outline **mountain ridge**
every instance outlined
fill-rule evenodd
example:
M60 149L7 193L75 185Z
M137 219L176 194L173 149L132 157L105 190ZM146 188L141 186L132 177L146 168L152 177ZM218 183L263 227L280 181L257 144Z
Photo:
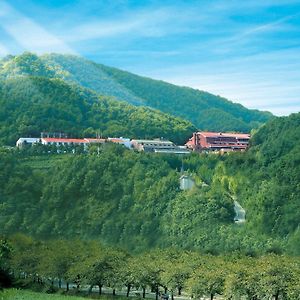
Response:
M234 103L224 98L205 92L186 87L180 87L160 80L156 80L141 76L93 62L83 58L71 55L51 54L47 54L40 56L30 53L26 53L16 56L9 56L0 62L0 76L4 79L14 77L31 75L52 78L59 78L69 83L73 83L92 90L101 95L113 97L117 100L122 100L127 102L136 106L147 106L161 111L187 120L191 122L198 128L202 130L223 131L239 131L248 132L264 123L272 117L271 113L248 109L239 104Z

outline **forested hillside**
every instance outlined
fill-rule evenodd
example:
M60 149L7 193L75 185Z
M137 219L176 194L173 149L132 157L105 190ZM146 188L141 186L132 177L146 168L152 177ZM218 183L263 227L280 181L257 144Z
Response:
M300 120L300 113L293 114L288 117L282 117L271 121L259 130L252 140L253 145L245 160L244 174L248 179L251 178L252 191L241 191L241 195L249 209L249 216L253 221L253 226L257 226L260 231L265 233L282 237L292 237L292 233L296 233L293 238L298 239L298 254L300 250L300 233L299 229L300 223Z
M113 68L91 62L80 57L56 54L44 55L39 57L30 53L24 53L23 55L17 56L8 56L0 62L0 77L5 79L28 75L48 77L49 78L59 78L64 80L93 90L98 94L113 97L117 99L126 101L132 104L140 106L148 106L166 113L183 118L191 122L198 128L204 130L227 131L241 131L248 132L252 129L258 127L273 116L269 113L246 109L241 104L236 104L221 97L205 92L189 88L176 86L162 81L154 80L136 75Z
M97 133L106 136L125 136L131 138L146 138L163 137L168 138L178 143L184 143L195 129L191 123L149 108L141 107L136 107L125 102L117 101L109 97L99 96L93 92L75 85L70 85L59 79L49 79L41 77L30 77L26 76L3 80L0 80L0 145L14 145L19 137L39 137L41 131L52 132L64 132L73 137L95 137Z
M224 156L194 154L183 159L183 165L193 176L197 185L193 190L185 192L179 190L179 173L182 163L181 158L176 156L163 156L132 152L119 146L107 145L101 148L100 154L91 149L89 154L79 155L34 155L34 147L20 152L1 151L0 183L1 215L0 226L3 233L9 234L20 231L42 238L55 237L98 239L107 244L120 246L134 252L139 252L154 247L170 247L184 249L192 249L213 253L224 253L236 250L246 253L285 252L292 254L299 254L300 245L299 224L300 198L299 181L300 151L299 147L300 135L300 113L286 117L278 118L268 123L258 131L252 140L253 147L246 153L234 153ZM235 197L246 210L246 224L237 226L234 221L233 201Z
M159 246L167 246L172 244L176 247L191 248L213 249L214 244L219 244L218 237L211 239L209 235L215 230L217 235L223 225L230 227L234 216L231 199L216 187L186 194L179 191L179 169L181 164L180 157L164 157L133 152L117 145L104 145L99 156L91 150L90 155L64 155L32 157L22 153L1 153L1 186L0 191L2 201L0 211L2 217L0 223L3 232L7 234L20 231L29 233L40 238L59 237L80 238L95 238L111 245L116 245L137 252ZM213 164L217 163L215 159L207 158ZM207 240L208 244L202 243ZM198 235L198 240L194 240Z
M246 209L249 229L254 230L267 235L284 240L289 242L287 246L290 252L300 254L300 184L300 112L286 117L277 118L269 122L258 131L253 137L251 141L252 146L246 155L238 154L228 157L222 170L223 176L223 180L229 180L226 183L230 192L236 194L242 204Z
M223 131L234 131L249 132L252 128L256 128L271 118L271 114L255 110L251 110L247 109L241 105L230 101L224 98L205 92L186 87L181 87L164 82L142 77L113 68L108 67L101 65L100 67L108 74L136 95L144 99L144 103L152 107L158 108L159 110L173 114L184 118L190 121L202 130Z

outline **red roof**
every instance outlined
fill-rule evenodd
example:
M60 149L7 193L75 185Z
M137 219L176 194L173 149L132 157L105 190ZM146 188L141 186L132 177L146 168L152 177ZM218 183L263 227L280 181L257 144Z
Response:
M117 143L124 143L124 140L119 138L110 138L108 139L110 142Z
M107 141L104 139L90 138L86 138L83 140L85 140L90 143L104 143Z
M75 139L59 138L42 138L42 140L50 143L88 143L88 141L84 139Z
M248 139L250 138L250 134L240 133L232 133L214 132L197 132L197 134L200 134L206 137L221 137L219 136L226 137L233 137L237 138Z

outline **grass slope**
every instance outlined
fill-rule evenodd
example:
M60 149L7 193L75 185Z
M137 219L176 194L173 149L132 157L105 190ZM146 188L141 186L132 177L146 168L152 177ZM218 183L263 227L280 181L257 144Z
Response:
M0 291L0 300L78 300L95 299L108 300L117 299L115 300L128 299L126 298L121 296L117 296L113 297L114 296L101 295L100 297L97 295L91 295L88 297L69 296L65 295L53 294L40 293L27 290L12 289L8 289L6 290Z
M50 294L40 293L29 291L23 290L11 289L9 290L5 290L1 292L0 293L0 299L3 300L82 300L87 298L60 295Z

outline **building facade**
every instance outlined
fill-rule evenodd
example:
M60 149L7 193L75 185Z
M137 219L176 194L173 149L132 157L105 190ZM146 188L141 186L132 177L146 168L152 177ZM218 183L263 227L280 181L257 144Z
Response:
M40 143L40 138L19 138L17 142L16 141L16 146L18 147L22 147L26 145L31 145Z
M183 190L189 190L193 188L195 184L195 183L191 176L184 174L180 177L180 189Z
M77 139L59 138L41 138L41 143L44 145L54 145L58 147L61 146L81 145L84 146L88 144L89 143L88 140L84 139Z
M175 150L178 148L177 147L173 142L166 140L159 139L147 140L140 140L134 139L131 141L134 149L139 150L137 151L152 152L165 150Z
M186 144L187 148L188 148L194 151L218 151L222 152L237 151L242 151L246 150L249 144L250 134L238 133L233 133L211 132L195 132Z
M130 139L128 138L122 138L124 137L116 138L109 138L111 137L107 138L107 141L110 142L119 144L124 146L129 149L133 148L132 147L132 143Z

